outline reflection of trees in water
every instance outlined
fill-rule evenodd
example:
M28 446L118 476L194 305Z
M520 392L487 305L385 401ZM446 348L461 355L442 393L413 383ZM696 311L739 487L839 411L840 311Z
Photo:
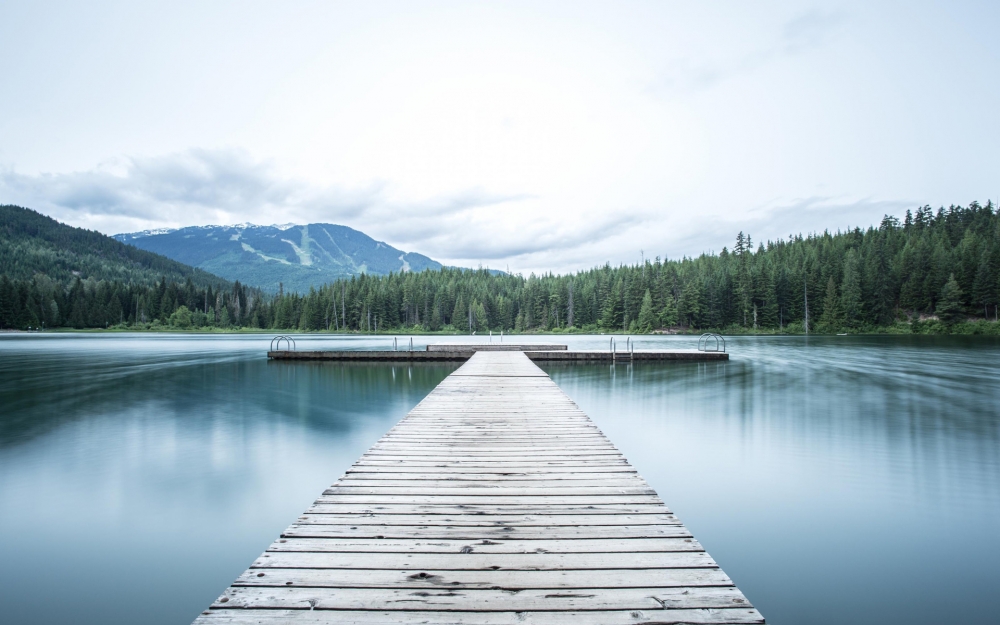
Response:
M1000 455L1000 420L995 416L1000 390L996 380L1000 370L1000 343L962 337L863 337L808 339L749 339L733 349L739 355L727 363L637 363L629 365L545 364L546 372L593 417L636 419L635 428L663 419L696 419L702 422L739 425L740 436L747 439L783 438L810 447L817 445L891 448L912 462L938 455L961 462L961 456L971 454L987 466L997 466Z
M290 420L310 428L326 431L349 431L356 420L391 410L402 416L458 365L418 364L408 367L371 363L272 363L259 359L248 360L219 357L172 358L168 360L118 360L107 356L60 358L47 354L37 357L29 355L11 359L1 368L0 403L4 408L0 424L0 448L20 444L73 421L149 407L151 402L167 416L185 419L211 420L216 418Z

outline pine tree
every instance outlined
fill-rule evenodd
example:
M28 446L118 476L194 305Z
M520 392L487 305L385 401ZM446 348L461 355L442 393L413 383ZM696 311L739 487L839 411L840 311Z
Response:
M459 330L464 329L467 323L468 311L463 296L459 295L457 298L451 317L451 322L454 327Z
M442 317L440 311L440 307L438 303L435 303L433 306L430 321L430 331L438 331L442 327L443 323Z
M951 324L958 320L963 312L962 307L962 291L954 275L952 273L942 289L935 311L939 319L947 324Z
M973 283L972 295L975 305L983 307L984 317L989 317L989 309L996 305L998 301L998 278L997 271L1000 266L1000 246L992 244L983 249Z
M673 327L678 325L678 314L677 303L672 295L668 295L665 299L665 303L659 314L659 318L661 327Z
M679 317L684 324L693 328L699 328L703 311L703 305L704 295L700 281L696 280L689 280L683 287L680 301L678 304L678 309Z
M828 280L825 297L823 303L823 312L820 319L820 324L828 331L834 331L839 328L841 321L840 302L837 293L836 285L832 275Z
M643 297L637 323L637 332L644 333L650 333L656 327L657 323L656 317L653 311L652 297L649 289L647 288Z
M475 330L479 332L485 332L489 330L487 313L482 302L477 302L474 307L473 325Z
M6 274L0 275L0 329L12 328L15 320L15 309L16 289L13 283Z
M841 287L840 305L839 309L847 326L855 328L861 326L862 316L862 293L860 276L857 255L853 249L848 251L845 257Z
M614 331L620 330L625 320L624 317L623 294L624 286L623 279L619 278L612 289L609 290L601 317L600 324L603 328Z
M752 313L753 299L753 280L751 264L752 250L752 243L749 235L744 236L743 231L737 235L737 242L734 248L734 254L737 258L737 270L736 293L739 309L742 315L742 324L745 328L751 322L750 317Z
M84 287L81 280L77 278L74 283L69 296L69 300L70 310L66 324L77 329L86 327L87 323L87 300L84 291Z

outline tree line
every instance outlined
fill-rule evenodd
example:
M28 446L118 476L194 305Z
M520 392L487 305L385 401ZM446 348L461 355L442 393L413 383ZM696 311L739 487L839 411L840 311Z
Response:
M37 274L30 280L12 280L5 274L0 276L0 329L93 328L125 327L151 329L170 327L184 329L207 327L233 328L238 327L270 328L269 302L261 291L236 282L231 288L196 287L190 277L183 283L162 278L151 285L124 283L116 280L74 279L66 283L55 280L43 274Z
M726 332L959 331L995 333L1000 291L1000 214L991 203L933 209L926 206L906 213L902 221L887 215L877 227L802 236L756 244L745 233L739 233L731 250L676 260L652 259L634 265L604 266L565 275L516 275L461 269L358 276L333 282L304 294L281 292L273 298L239 284L225 291L162 280L152 287L132 287L113 281L56 283L42 276L25 282L0 278L0 326L19 327L52 311L48 326L103 327L116 324L243 327L309 331L370 332L410 331L505 332L575 331L644 333L660 329L696 331L710 329Z
M1000 215L991 204L933 210L927 206L907 212L902 222L887 215L877 227L796 237L754 245L751 236L739 233L731 250L676 260L651 259L637 265L613 267L609 265L567 275L496 275L484 270L445 269L433 272L395 274L382 277L361 276L335 282L305 295L284 294L275 301L275 327L366 332L398 330L506 331L511 332L568 330L643 333L662 328L740 332L823 332L927 329L948 330L961 321L996 319L1000 292Z

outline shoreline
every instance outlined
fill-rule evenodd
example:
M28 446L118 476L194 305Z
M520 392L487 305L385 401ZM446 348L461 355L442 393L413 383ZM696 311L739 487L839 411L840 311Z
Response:
M555 331L523 332L504 332L504 336L655 336L699 336L706 333L714 333L726 336L875 336L923 335L928 336L1000 336L1000 322L981 320L961 322L949 326L936 320L909 322L901 322L893 326L868 329L847 330L840 328L833 331L813 331L806 333L798 329L778 331L735 328L687 330L675 329L655 331L647 333L627 332L607 332L592 328ZM180 328L163 325L154 327L63 328L32 330L2 329L0 334L54 334L77 333L100 334L137 333L157 333L203 335L245 334L250 335L273 335L285 333L303 336L385 337L398 336L490 336L486 334L449 331L435 331L413 328L399 328L383 332L303 330L292 329L228 328Z

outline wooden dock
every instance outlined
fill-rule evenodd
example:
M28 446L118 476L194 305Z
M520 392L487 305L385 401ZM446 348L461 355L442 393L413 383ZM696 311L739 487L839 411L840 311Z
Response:
M529 359L537 361L593 362L670 361L723 361L729 359L729 354L721 351L703 351L692 349L670 350L637 350L623 351L601 350L568 350L566 345L493 343L495 344L428 344L424 350L273 350L268 352L268 358L275 360L314 360L412 362L429 361L466 361L476 352L510 351L523 352Z
M760 614L591 420L523 352L479 351L438 386L337 481L194 622L199 625L305 623L516 625L523 624L616 625L703 623L764 623Z

